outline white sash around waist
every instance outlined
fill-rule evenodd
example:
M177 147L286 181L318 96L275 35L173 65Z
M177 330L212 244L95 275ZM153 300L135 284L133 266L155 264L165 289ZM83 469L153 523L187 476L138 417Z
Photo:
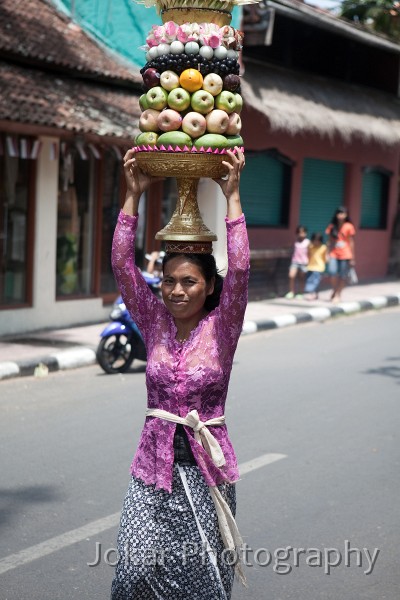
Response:
M154 417L191 427L194 432L195 439L205 450L217 467L223 466L226 462L221 447L216 439L207 428L207 426L219 426L225 424L225 417L223 416L212 418L203 423L200 419L197 410L190 411L184 418L164 410L160 409L152 409L148 408L146 411L146 416ZM236 553L237 561L235 569L243 584L246 585L246 579L241 567L240 558L240 553L243 543L241 536L231 511L228 505L222 496L217 486L209 486L210 493L214 503L216 511L221 535L225 548Z

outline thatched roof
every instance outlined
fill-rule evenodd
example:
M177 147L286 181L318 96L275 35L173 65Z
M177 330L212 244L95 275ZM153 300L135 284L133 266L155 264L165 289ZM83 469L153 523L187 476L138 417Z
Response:
M400 102L393 97L369 89L290 71L255 61L245 61L245 70L242 82L242 91L245 102L265 115L273 131L281 131L291 135L311 133L332 139L338 136L347 142L357 139L367 142L377 142L384 145L400 144Z

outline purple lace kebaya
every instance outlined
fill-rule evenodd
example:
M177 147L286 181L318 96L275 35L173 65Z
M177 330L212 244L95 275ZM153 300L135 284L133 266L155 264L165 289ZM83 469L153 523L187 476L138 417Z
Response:
M153 295L135 264L135 235L139 216L128 216L121 211L115 231L112 252L112 263L115 276L123 299L129 311L141 330L147 349L146 381L148 397L148 408L159 408L183 417L191 410L196 409L202 422L223 415L234 355L242 327L247 301L247 292L249 272L249 247L244 215L234 220L226 220L227 231L228 269L224 282L219 306L202 319L184 344L176 340L177 331L173 318L162 302ZM136 453L131 466L131 473L146 483L171 492L174 460L173 441L176 425L158 418L147 416ZM227 463L220 468L216 467L201 445L195 441L193 431L189 426L185 428L195 459L208 486L214 486L226 482L234 483L239 477L235 453L229 439L226 425L208 428L220 444Z

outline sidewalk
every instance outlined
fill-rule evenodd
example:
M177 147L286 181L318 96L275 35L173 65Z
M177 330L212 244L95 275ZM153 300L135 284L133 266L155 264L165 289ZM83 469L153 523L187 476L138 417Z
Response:
M9 378L29 375L44 376L49 372L94 364L96 360L95 351L99 341L99 335L106 323L99 323L64 329L42 331L0 339L0 380ZM319 300L312 302L300 299L287 300L283 298L250 302L247 307L243 332L245 334L315 321L324 321L333 317L351 314L367 310L381 309L400 305L400 280L386 280L381 282L361 284L346 288L343 294L344 302L334 305L329 300L330 290L321 292Z

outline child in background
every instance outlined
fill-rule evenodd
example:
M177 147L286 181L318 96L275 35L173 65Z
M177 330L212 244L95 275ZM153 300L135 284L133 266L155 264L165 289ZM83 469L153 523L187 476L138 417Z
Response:
M326 268L326 264L328 260L328 250L323 241L323 235L320 233L314 233L311 237L311 241L308 248L308 256L309 260L307 273L306 277L305 292L307 295L307 300L313 300L318 298L318 291L322 275Z
M289 291L284 297L288 299L292 299L296 296L298 298L302 298L305 276L307 272L308 258L308 248L310 241L307 237L307 229L303 226L299 225L296 230L296 240L289 270ZM295 293L296 281L297 276L300 284L300 289L297 294Z

